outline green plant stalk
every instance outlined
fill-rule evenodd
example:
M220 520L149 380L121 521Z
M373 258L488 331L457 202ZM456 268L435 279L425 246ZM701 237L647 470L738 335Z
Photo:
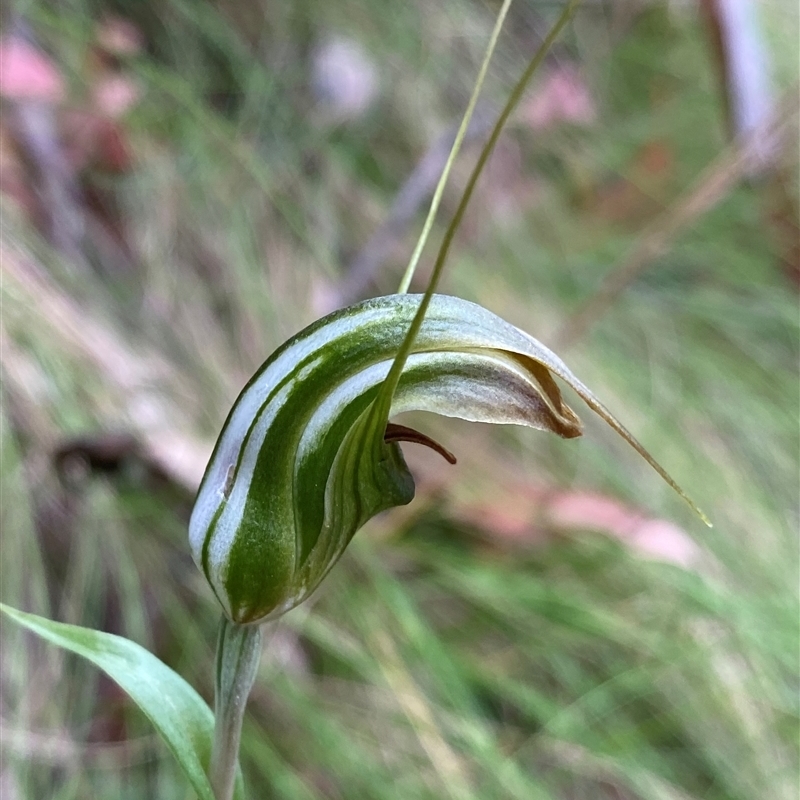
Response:
M432 297L437 290L445 262L452 242L481 173L509 117L521 98L532 76L540 65L553 43L579 6L581 0L570 0L514 87L490 135L481 152L453 217L446 231L425 292L405 338L370 410L374 420L388 417L393 396L414 341L421 327ZM409 284L413 273L411 267L415 265L412 259L407 277ZM491 53L491 48L487 53L487 60Z
M466 110L449 154L444 168L436 187L424 225L398 289L399 295L407 292L425 244L430 233L452 166L455 161L464 139L481 91L487 71L512 0L504 0L496 21Z
M553 43L579 6L581 0L570 0L515 85L482 150L474 167L455 213L445 233L434 267L428 291L432 294L436 290L442 269L455 234L461 222L478 180L508 119L520 100L530 80L544 59Z
M232 622L223 615L220 627L217 645L215 687L215 727L210 769L210 779L216 800L232 800L236 776L243 718L249 694L255 679L261 655L262 634L260 625L243 626Z

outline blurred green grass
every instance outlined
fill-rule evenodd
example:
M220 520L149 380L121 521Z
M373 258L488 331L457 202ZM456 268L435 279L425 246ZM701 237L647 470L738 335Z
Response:
M798 781L798 323L796 290L782 274L763 209L763 185L742 184L677 240L564 357L689 491L716 524L706 531L654 475L590 419L581 442L562 442L526 431L490 431L447 423L437 435L459 454L460 466L431 482L424 458L418 505L378 521L359 535L316 599L288 616L275 633L252 698L242 750L252 797L315 798L792 799ZM35 265L47 277L26 287L7 275L3 288L2 600L65 621L113 629L151 648L210 698L216 609L187 553L184 498L147 484L138 465L66 488L54 478L49 455L65 436L100 430L147 429L163 441L171 424L192 441L211 442L241 385L273 348L317 315L314 298L337 283L345 261L367 240L430 140L459 115L476 70L493 7L468 3L376 5L352 0L251 5L170 0L136 5L90 2L19 5L80 96L97 19L108 10L128 14L143 31L148 50L129 64L143 97L126 122L137 164L112 187L137 256L133 273L113 288L90 252L95 270L71 271L6 200L3 205L3 258ZM522 199L505 214L486 176L446 274L444 290L476 299L546 342L633 245L644 221L610 222L595 198L621 176L636 184L636 154L656 141L670 153L668 182L637 187L660 206L671 204L724 145L724 128L707 40L693 13L656 5L620 15L587 4L552 63L571 57L581 62L599 112L592 126L533 131L517 124L504 143L532 183L517 188ZM3 626L2 791L24 798L186 798L178 770L135 711L96 671ZM510 477L526 490L596 492L682 526L701 554L690 568L646 558L619 537L561 527L535 514L512 542L469 510L476 503L495 511ZM319 120L309 89L308 63L316 42L331 31L358 38L379 65L382 93L369 113L345 124ZM500 98L554 9L518 3L488 93ZM790 11L775 4L764 8L778 79L788 85L797 53L782 36ZM64 321L79 318L120 346L118 369L106 370ZM393 291L417 231L411 229L376 280L379 291ZM457 200L461 172L445 199L446 213Z

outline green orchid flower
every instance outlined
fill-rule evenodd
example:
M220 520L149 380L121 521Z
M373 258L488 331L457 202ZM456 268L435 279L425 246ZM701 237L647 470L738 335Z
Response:
M409 349L389 404L375 401L422 302L419 295L392 295L363 302L318 320L279 348L247 384L230 412L202 482L189 525L192 553L230 620L239 624L255 623L281 615L306 599L318 586L361 526L380 511L412 501L415 486L398 443L407 440L427 444L454 461L446 450L421 433L389 422L390 415L414 409L477 422L524 425L571 439L582 434L581 420L564 401L554 377L560 378L652 464L677 491L681 490L636 440L552 351L530 336L478 305L450 296L434 295Z

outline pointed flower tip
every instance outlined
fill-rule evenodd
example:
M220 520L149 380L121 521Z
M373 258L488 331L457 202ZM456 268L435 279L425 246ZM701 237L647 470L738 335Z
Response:
M705 513L682 489L672 482L673 486L681 497L689 506L696 516L709 528L713 528L714 526L711 520Z
M708 528L713 528L714 526L711 520L699 506L685 493L681 487L670 478L668 482L676 491L692 510Z

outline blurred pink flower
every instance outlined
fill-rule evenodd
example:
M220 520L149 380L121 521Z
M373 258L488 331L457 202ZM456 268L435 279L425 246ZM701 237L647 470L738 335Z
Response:
M140 89L132 79L122 75L110 74L99 77L92 89L92 99L94 107L104 116L114 119L121 117L137 103L140 97Z
M97 44L108 54L119 57L136 55L143 49L143 38L140 30L131 22L121 17L109 16L98 25L96 36Z
M542 129L561 123L587 125L594 121L597 113L595 103L585 82L576 66L572 65L561 65L548 72L529 94L520 111L520 118L534 129Z
M548 516L553 523L563 528L581 528L603 532L620 539L643 556L688 568L697 567L701 551L693 540L678 526L666 520L646 518L640 511L631 508L612 498L589 492L566 492L558 495L548 504Z
M52 61L38 49L18 36L8 36L0 40L0 95L8 99L19 100L35 100L51 103L58 103L64 98L65 90L62 75Z

